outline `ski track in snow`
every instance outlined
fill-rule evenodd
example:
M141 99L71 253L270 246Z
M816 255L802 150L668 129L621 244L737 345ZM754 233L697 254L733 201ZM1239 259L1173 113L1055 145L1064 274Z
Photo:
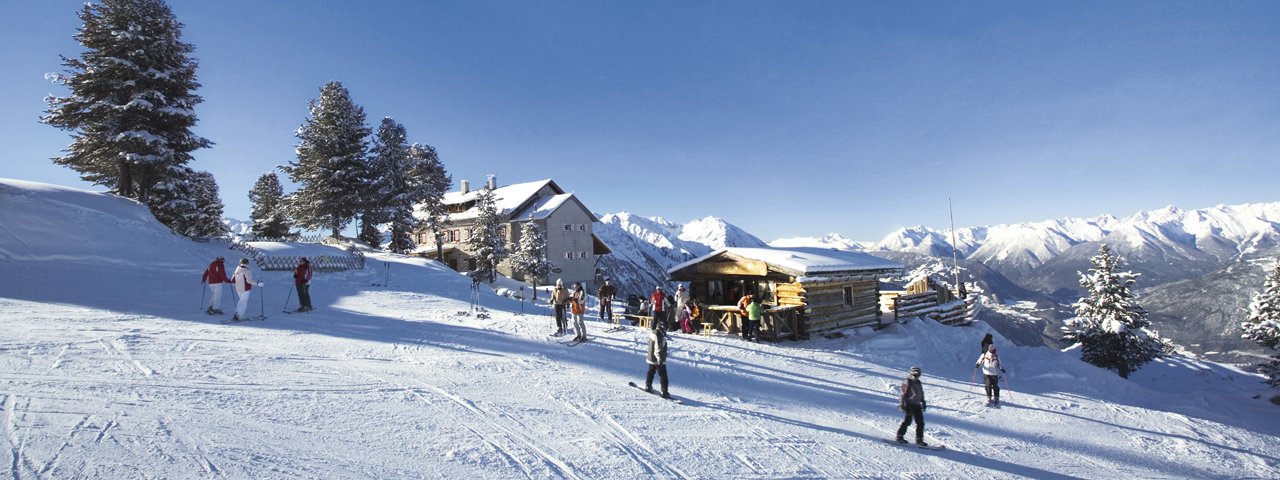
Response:
M123 252L51 252L10 226L1 227L17 240L0 239L0 265L20 281L0 285L0 370L4 438L10 449L9 477L40 478L383 478L432 476L454 478L1169 478L1273 477L1280 466L1275 409L1250 395L1267 392L1241 375L1233 384L1203 376L1204 391L1168 394L1140 381L1123 381L1047 349L1018 348L999 338L1003 357L1019 375L998 409L981 406L981 387L970 380L981 328L950 328L916 320L879 331L850 331L849 338L753 344L728 335L672 335L669 368L679 406L625 386L644 377L644 332L587 321L590 342L569 349L545 337L551 321L546 305L525 305L484 292L480 299L490 318L470 315L468 280L423 260L374 253L369 260L390 262L390 269L318 274L312 288L316 312L277 316L272 309L285 304L289 272L257 272L272 287L264 290L267 321L225 325L196 309L198 274L210 257L228 254L225 248L151 234L137 240L138 221L96 223L94 233ZM948 446L942 451L908 449L884 443L898 426L897 388L910 365L925 368L926 438ZM71 278L40 276L51 267L72 272ZM83 211L70 219L78 226L96 221Z

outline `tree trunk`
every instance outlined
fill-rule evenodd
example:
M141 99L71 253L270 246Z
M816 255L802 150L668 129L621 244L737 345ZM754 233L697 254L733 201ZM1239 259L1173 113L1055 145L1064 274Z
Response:
M117 191L118 195L128 198L134 198L133 183L130 164L127 160L120 160L118 163L118 178Z

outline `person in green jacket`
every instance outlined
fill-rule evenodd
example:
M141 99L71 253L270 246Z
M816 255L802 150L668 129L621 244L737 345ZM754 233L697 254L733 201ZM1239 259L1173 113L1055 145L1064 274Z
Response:
M748 317L743 327L743 336L744 340L759 342L760 323L765 309L756 296L752 296L750 302L746 308Z

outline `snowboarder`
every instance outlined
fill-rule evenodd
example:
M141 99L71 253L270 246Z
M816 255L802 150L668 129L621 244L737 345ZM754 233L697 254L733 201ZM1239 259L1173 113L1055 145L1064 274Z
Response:
M920 380L921 368L913 366L909 369L909 374L901 385L901 395L899 408L905 414L904 419L898 428L895 440L899 443L903 444L907 443L904 436L912 422L916 423L915 436L915 443L920 446L928 446L923 437L924 429L924 423L923 412L927 409L927 405Z
M570 310L574 324L575 334L575 341L586 341L586 334L584 318L585 310L585 292L580 282L575 282L573 286L573 292L569 295Z
M668 390L668 376L665 363L667 354L666 330L655 325L649 329L649 339L646 362L648 366L645 383L645 392L652 392L652 385L655 373L660 376L661 397L670 398Z
M613 323L612 303L617 292L615 287L608 278L607 278L598 290L598 299L600 303L599 310L599 321Z
M211 262L202 275L201 279L202 283L206 283L211 291L211 300L206 310L207 314L221 314L222 296L224 284L232 282L225 272L224 258L220 256Z
M746 308L747 316L744 322L742 335L744 340L759 342L760 324L763 316L764 308L760 303L758 299L749 296L750 301Z
M658 285L650 298L651 302L650 307L652 318L651 328L657 328L666 329L666 324L665 305L667 300L667 296L664 292L662 286Z
M233 317L233 321L240 321L246 318L245 314L248 304L251 289L256 286L260 287L264 285L253 278L249 265L249 260L246 258L242 258L232 277L233 284L238 296L236 311Z
M565 334L565 309L569 294L565 288L561 279L557 279L552 294L552 303L554 308L554 312L557 330L555 335L559 336Z
M985 354L988 350L990 346L994 343L992 333L987 333L981 341L981 345L980 354Z
M296 311L299 312L304 312L313 310L309 293L309 283L312 277L313 271L307 258L302 257L294 271L293 275L300 305Z
M990 345L987 352L980 356L975 365L975 369L981 368L985 379L985 389L988 405L998 405L1000 395L999 376L1006 372L997 355L995 345Z

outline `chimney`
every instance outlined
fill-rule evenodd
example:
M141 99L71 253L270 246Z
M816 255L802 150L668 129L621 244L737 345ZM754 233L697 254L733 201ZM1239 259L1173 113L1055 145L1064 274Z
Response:
M496 179L496 175L487 175L487 185L490 190L494 190L497 188Z
M461 193L466 195L469 191L469 181L464 179L462 180L461 181Z

